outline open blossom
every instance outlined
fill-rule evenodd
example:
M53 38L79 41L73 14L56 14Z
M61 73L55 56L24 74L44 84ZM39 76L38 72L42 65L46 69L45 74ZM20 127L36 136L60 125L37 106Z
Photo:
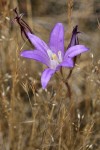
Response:
M57 23L53 29L50 36L49 44L47 44L42 40L38 37L34 35L29 32L27 34L28 37L33 45L34 45L35 49L33 50L28 50L22 51L20 55L27 58L33 59L46 65L48 68L44 70L43 74L42 72L41 80L42 88L46 88L47 85L50 79L54 74L57 71L62 67L66 67L70 68L74 67L74 62L73 58L78 55L84 52L89 50L88 48L83 45L79 45L78 40L77 33L77 25L73 30L71 40L66 51L64 51L64 28L62 23Z

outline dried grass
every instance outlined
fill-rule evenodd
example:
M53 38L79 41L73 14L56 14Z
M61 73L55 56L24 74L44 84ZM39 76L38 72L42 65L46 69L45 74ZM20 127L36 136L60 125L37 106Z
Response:
M27 2L20 1L20 3L15 0L13 2L9 0L5 1L1 0L0 3L0 73L0 150L99 150L100 130L100 106L100 69L99 46L99 30L98 26L97 17L93 11L93 6L94 0L88 2L85 0L84 2L68 0L66 5L66 1L58 2L60 6L65 6L61 13L59 14L52 14L52 12L46 14L47 9L49 5L55 4L55 13L58 5L56 1L52 2L52 0L45 2L45 10L38 4L42 5L41 1L37 1L37 4L35 6L31 5L31 1L25 1ZM40 82L40 77L44 67L40 64L34 61L24 59L19 56L20 51L27 48L28 50L30 46L27 41L23 41L20 34L20 30L18 26L12 22L12 18L14 18L13 8L17 6L21 9L27 10L27 17L25 19L32 28L33 26L33 32L41 37L45 40L49 37L50 30L51 30L55 23L59 21L64 23L66 32L65 36L65 40L69 41L71 30L74 25L78 24L80 29L86 33L79 37L82 42L92 49L88 53L84 54L79 58L71 76L69 82L70 87L72 96L70 100L67 89L63 82L55 76L49 83L47 90L42 90ZM63 69L64 76L68 75L69 70L67 69ZM37 12L38 16L36 16L36 12L32 11L34 9L38 10L43 14L41 15ZM89 29L89 23L92 23L93 27L93 31ZM67 47L68 42L64 43ZM75 8L76 5L80 8ZM51 7L48 8L52 10ZM21 3L22 5L18 5Z

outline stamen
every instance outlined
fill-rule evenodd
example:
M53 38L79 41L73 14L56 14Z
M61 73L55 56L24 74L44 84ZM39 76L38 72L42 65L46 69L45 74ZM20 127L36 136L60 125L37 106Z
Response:
M49 49L48 48L47 52L50 59L52 58L52 54L53 54L51 50Z
M61 51L58 51L58 56L59 62L62 62L62 56Z

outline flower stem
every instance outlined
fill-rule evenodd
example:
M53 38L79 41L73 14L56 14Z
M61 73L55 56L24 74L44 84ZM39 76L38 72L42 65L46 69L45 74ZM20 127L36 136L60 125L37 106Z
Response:
M63 72L62 67L60 71L62 78L61 79L66 86L68 91L68 96L70 100L71 98L71 94L72 96L70 86L68 82L68 78L69 79L71 75L73 70L70 70L69 75L68 73L67 79L64 79Z
M70 100L72 95L71 93L71 89L70 86L68 82L64 82L68 90L68 96Z

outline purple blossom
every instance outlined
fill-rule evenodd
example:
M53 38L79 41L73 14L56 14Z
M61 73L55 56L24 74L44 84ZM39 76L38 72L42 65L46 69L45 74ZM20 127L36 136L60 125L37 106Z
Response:
M69 45L66 51L64 51L64 28L62 23L57 23L53 29L50 36L49 44L47 44L42 40L38 37L34 35L29 32L27 33L28 37L33 45L34 45L35 49L36 50L32 50L28 51L26 50L21 52L20 56L28 58L33 59L46 65L48 68L44 70L43 74L42 72L41 80L42 88L45 89L50 79L54 74L57 71L62 67L66 67L70 68L74 67L74 63L73 58L78 55L84 52L89 50L88 48L83 45L79 45L77 35L77 25L73 30L71 40Z

